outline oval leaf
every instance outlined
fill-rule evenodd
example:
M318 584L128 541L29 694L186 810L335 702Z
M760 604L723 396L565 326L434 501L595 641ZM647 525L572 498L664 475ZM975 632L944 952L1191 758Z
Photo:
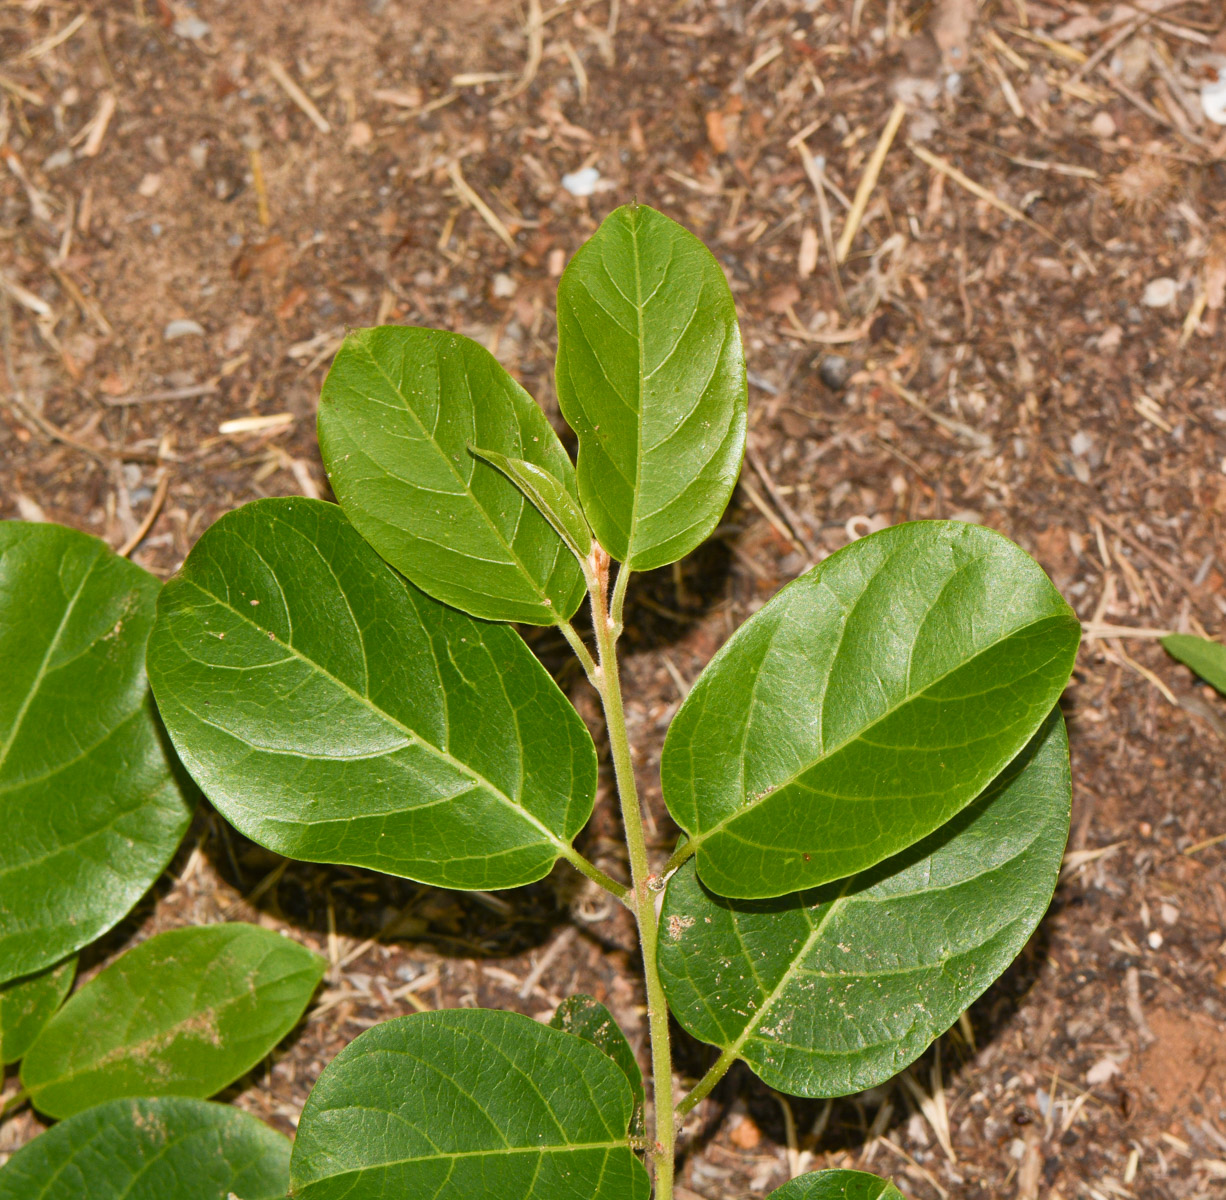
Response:
M1192 635L1173 634L1160 639L1165 650L1220 692L1226 695L1226 647L1216 642Z
M163 870L187 829L191 811L175 780L153 709L144 670L146 644L160 584L151 575L111 552L101 540L58 525L0 521L0 791L5 834L0 840L0 981L38 972L93 941L125 916Z
M665 897L659 967L671 1009L687 1032L746 1062L770 1087L807 1098L843 1096L881 1084L919 1056L1007 967L1039 924L1055 888L1068 831L1071 796L1067 741L1062 718L1054 711L1034 740L973 804L920 844L858 876L811 891L767 901L736 901L716 896L701 885L690 862L671 878Z
M577 558L584 558L591 552L591 531L576 500L549 472L522 459L512 458L492 451L470 446L470 452L494 466L511 480L547 520Z
M318 419L319 445L332 488L353 525L387 561L433 598L485 619L549 625L573 616L586 589L580 568L547 521L503 473L467 452L469 442L541 467L574 493L574 468L544 414L487 350L465 337L431 329L387 326L350 333L339 351L323 387Z
M633 1051L618 1023L606 1007L590 995L578 994L561 1001L550 1023L551 1027L580 1038L597 1047L618 1065L629 1083L634 1100L634 1112L630 1126L631 1136L641 1137L644 1133L644 1115L645 1093L641 1070Z
M824 1170L799 1176L770 1194L767 1200L903 1200L902 1195L891 1182L868 1173L849 1170Z
M363 866L450 888L489 889L521 885L544 877L592 812L597 776L595 745L577 713L513 629L475 621L406 584L360 537L337 506L303 499L268 499L229 513L206 532L163 593L149 650L149 668L164 720L185 765L226 819L259 844L295 859Z
M114 1098L158 1095L211 1096L251 1069L291 1030L301 1016L327 965L322 958L287 938L257 926L237 923L171 930L135 946L82 987L47 1024L24 1058L20 1076L36 1108L52 1117L65 1117Z
M0 1065L15 1062L23 1057L31 1043L63 1002L72 986L78 961L73 957L53 968L35 975L19 978L0 986Z
M762 899L845 877L905 848L940 826L970 802L1028 741L1051 710L1071 674L1080 633L1079 621L1035 562L1010 541L983 527L952 522L918 522L888 529L849 545L786 587L737 631L704 671L668 729L661 766L664 797L674 819L689 834L703 882L722 895Z
M291 1161L291 1192L297 1200L383 1200L387 1197L426 1196L436 1200L645 1200L649 1193L647 1174L629 1147L627 1132L634 1104L623 1070L594 1046L515 1013L476 1009L410 1015L378 1025L356 1038L323 1072L304 1106Z
M239 1109L206 1101L169 1097L157 1099L119 1099L90 1109L52 1127L16 1152L0 1172L0 1200L199 1200L225 1200L226 1196L250 1200L283 1200L288 1187L290 1144L286 1138Z
M560 281L557 302L558 340L556 383L561 411L577 435L579 497L598 540L611 555L635 570L646 570L680 560L708 536L726 508L740 470L745 444L747 397L746 371L735 307L723 270L703 244L684 228L647 206L633 205L616 209L571 260Z

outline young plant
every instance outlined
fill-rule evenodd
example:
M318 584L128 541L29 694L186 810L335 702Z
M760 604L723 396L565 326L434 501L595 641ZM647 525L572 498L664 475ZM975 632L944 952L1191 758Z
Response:
M623 702L617 650L631 575L678 561L715 529L735 487L746 439L746 377L734 305L722 269L696 238L649 207L618 208L569 263L558 292L557 398L578 443L575 465L533 401L482 347L458 335L399 326L360 331L347 338L323 387L320 447L339 506L293 498L260 500L220 518L162 592L148 649L148 674L175 750L217 810L248 838L289 857L372 868L447 888L504 889L541 879L563 860L625 905L638 925L650 1039L650 1086L610 1013L589 996L568 999L548 1027L511 1012L422 1012L364 1032L324 1070L304 1108L290 1162L290 1194L311 1200L428 1194L440 1200L672 1200L678 1129L738 1059L783 1093L828 1098L879 1085L920 1055L1008 965L1038 924L1055 887L1069 822L1068 748L1057 702L1073 666L1080 626L1039 566L996 532L950 521L900 525L851 544L795 580L746 622L704 670L668 730L660 771L664 802L683 834L675 848L648 846ZM571 646L600 700L626 840L628 880L591 862L575 845L596 800L598 758L591 732L510 623L554 626ZM857 1172L823 1171L790 1182L775 1200L889 1200L893 1186ZM669 1017L719 1053L685 1096L675 1092ZM586 597L591 635L571 622Z

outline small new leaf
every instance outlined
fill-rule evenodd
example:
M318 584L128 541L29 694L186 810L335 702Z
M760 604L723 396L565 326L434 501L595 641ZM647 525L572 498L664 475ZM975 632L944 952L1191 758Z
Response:
M612 1059L625 1074L634 1098L634 1113L630 1126L630 1136L642 1137L644 1132L644 1115L645 1093L641 1070L631 1047L619 1025L606 1007L590 995L578 994L561 1001L550 1023L552 1027L590 1042Z
M1175 658L1187 666L1219 692L1226 694L1226 646L1210 640L1191 635L1174 634L1160 639L1165 650Z
M574 615L586 589L580 568L542 514L502 472L467 453L469 443L535 464L575 492L574 468L543 412L486 349L466 337L430 329L391 326L355 331L344 341L323 387L318 419L319 447L336 497L355 527L388 562L433 598L483 619L549 626Z
M52 1127L19 1149L0 1170L0 1200L181 1200L283 1200L288 1188L290 1141L247 1113L231 1106L180 1097L117 1099L78 1114Z
M584 559L591 553L591 531L581 510L573 497L554 476L544 469L523 459L514 458L469 444L468 448L470 453L494 466L517 486L551 525L578 559Z
M849 1170L824 1170L799 1176L770 1194L766 1200L903 1200L902 1195L891 1182L868 1173Z
M472 889L508 888L541 879L563 855L592 812L597 776L595 744L576 711L514 629L471 618L428 597L392 570L356 532L337 505L280 497L255 502L224 516L201 537L178 575L165 585L149 650L149 672L166 726L186 767L227 821L261 845L296 859L367 867L441 886Z
M917 1058L1007 967L1039 924L1056 885L1068 832L1071 792L1066 733L1058 711L1052 713L1037 736L976 801L927 839L858 876L814 890L765 901L729 900L704 889L689 861L677 871L668 884L661 920L660 972L671 1010L687 1032L746 1062L766 1083L788 1094L832 1098L879 1085Z
M0 981L31 974L65 958L115 926L130 910L166 866L188 826L192 809L178 786L144 678L146 646L160 584L152 575L110 551L101 540L59 525L0 521L0 804L5 818L0 844Z
M441 1200L648 1200L648 1177L627 1141L634 1100L622 1069L592 1044L513 1013L475 1009L416 1014L377 1025L350 1043L323 1072L303 1108L291 1162L291 1191L296 1200L385 1200L389 1197L425 1196Z
M80 989L45 1026L24 1057L20 1077L36 1108L52 1117L66 1117L108 1100L133 1096L176 1095L204 1098L213 1095L259 1062L298 1022L326 967L326 961L288 938L253 925L236 923L171 930L151 938L130 950Z
M77 961L75 957L41 973L13 980L0 986L0 1065L15 1062L23 1057L30 1045L67 996L76 973Z
M704 670L667 731L661 769L664 798L673 817L689 836L701 880L719 894L750 899L782 895L858 872L925 837L972 801L1033 736L1056 702L1071 673L1080 634L1079 621L1032 558L991 529L954 522L918 522L894 527L852 543L783 589L739 629Z
M702 243L681 226L647 206L633 205L616 209L570 261L560 282L557 301L558 345L556 384L561 411L578 438L578 486L583 508L602 547L633 570L649 570L681 559L708 536L725 510L741 466L746 432L747 380L735 305L722 268Z

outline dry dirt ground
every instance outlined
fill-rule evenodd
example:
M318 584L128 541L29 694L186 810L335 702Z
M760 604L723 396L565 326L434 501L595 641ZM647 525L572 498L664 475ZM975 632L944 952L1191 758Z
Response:
M1226 704L1130 629L1226 632L1226 127L1205 120L1200 91L1226 59L1222 1L986 0L982 7L900 0L470 0L0 0L0 516L60 521L99 534L160 576L172 572L203 529L230 507L267 494L328 494L313 435L319 383L345 328L392 321L447 327L483 340L553 413L554 289L561 266L609 208L637 196L687 224L715 250L738 298L750 366L750 459L724 526L695 558L631 587L630 719L660 847L670 836L655 780L663 731L688 683L734 627L799 570L867 531L911 517L955 517L992 524L1036 555L1089 626L1066 706L1072 737L1076 805L1069 860L1050 915L1017 964L905 1078L844 1102L785 1104L746 1073L731 1075L687 1131L683 1184L706 1200L761 1196L799 1167L841 1163L892 1173L913 1197L1201 1197L1226 1189ZM414 1009L479 1004L542 1014L576 989L605 998L639 1047L646 1031L627 928L565 879L497 897L442 893L364 872L289 864L240 839L204 809L176 863L130 920L91 954L92 966L158 928L230 918L258 919L324 951L334 968L295 1037L228 1096L288 1132L320 1068L364 1027ZM845 261L836 272L831 256L898 98L907 103ZM620 869L607 796L585 845L609 870ZM40 1129L27 1111L0 1128L0 1158ZM590 166L596 191L576 197L561 179ZM593 722L593 700L573 672L563 679ZM682 1044L682 1068L701 1071L707 1052Z

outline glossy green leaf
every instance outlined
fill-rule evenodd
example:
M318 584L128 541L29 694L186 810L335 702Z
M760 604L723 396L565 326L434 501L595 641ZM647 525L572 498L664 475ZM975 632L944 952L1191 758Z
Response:
M131 949L78 990L44 1028L22 1061L21 1080L36 1108L53 1117L67 1117L96 1104L121 1097L163 1095L210 1097L254 1067L297 1023L327 967L324 959L276 932L248 924L234 923L176 929L157 935Z
M902 1195L890 1181L868 1173L849 1170L823 1170L799 1176L770 1194L767 1200L903 1200Z
M12 1063L22 1058L35 1038L66 998L75 977L77 962L75 956L56 966L36 974L12 980L0 986L0 1064Z
M767 1084L791 1095L837 1097L879 1085L918 1057L1007 967L1039 924L1054 891L1068 834L1071 792L1066 731L1058 711L1052 713L1037 736L976 801L927 839L860 875L807 892L770 900L731 900L712 894L697 880L692 861L683 865L669 881L664 903L660 971L671 1009L689 1033L746 1062Z
M510 479L544 516L575 556L585 558L591 552L591 531L576 500L555 477L545 470L523 459L514 458L470 445L470 453L494 466Z
M487 350L465 337L431 329L389 326L351 332L338 353L323 388L318 419L320 449L334 493L354 526L389 563L435 599L485 619L547 625L571 617L586 591L580 568L547 521L502 472L468 453L469 443L537 465L575 492L574 468L542 411Z
M149 671L164 720L185 765L226 819L259 844L292 858L362 866L452 888L489 889L525 884L545 876L591 814L598 772L592 739L575 710L514 630L473 620L408 585L365 543L334 504L289 498L258 501L226 515L205 533L162 595L149 650Z
M969 803L1029 740L1058 699L1071 673L1080 634L1079 621L1035 562L1014 544L987 528L954 522L918 522L894 527L854 542L787 586L739 629L703 672L672 723L663 750L661 784L670 813L692 840L701 880L719 894L754 899L784 894L862 871L938 828Z
M442 1200L646 1200L649 1193L647 1174L629 1147L627 1132L633 1109L631 1090L620 1067L591 1044L513 1013L470 1008L413 1015L382 1023L359 1036L324 1070L307 1101L300 1120L291 1163L291 1191L296 1200L372 1200L420 1196Z
M101 540L59 525L0 521L0 816L0 981L31 974L65 958L113 927L127 914L163 870L187 829L191 809L179 788L155 716L144 673L145 648L160 584L151 575L111 552Z
M283 1200L287 1192L290 1143L286 1138L238 1108L179 1097L118 1099L88 1110L59 1123L18 1150L0 1171L0 1200L227 1200Z
M1226 694L1226 646L1210 640L1191 635L1173 634L1161 639L1163 647L1175 658L1187 666L1221 693Z
M552 1027L581 1038L600 1049L620 1067L629 1083L634 1100L634 1112L630 1127L631 1135L638 1137L643 1136L645 1094L642 1073L633 1051L618 1023L606 1007L590 995L578 994L567 998L558 1006L550 1023Z
M635 570L648 570L683 558L711 533L726 508L741 467L746 433L747 381L735 306L722 268L698 238L650 207L633 205L616 209L571 260L560 281L557 304L558 340L556 379L560 409L578 437L578 485L583 508L602 547Z

